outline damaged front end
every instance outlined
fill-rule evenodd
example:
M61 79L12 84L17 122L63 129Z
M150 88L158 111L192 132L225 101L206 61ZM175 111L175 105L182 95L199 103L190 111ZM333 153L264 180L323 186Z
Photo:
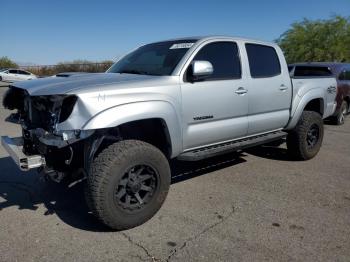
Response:
M93 141L85 142L94 134L93 130L82 131L80 130L59 130L58 125L69 118L77 101L76 95L56 95L30 96L26 90L11 86L3 98L3 106L8 109L18 111L8 117L6 121L17 123L22 126L22 137L14 139L6 137L2 137L2 143L10 155L21 169L25 171L34 168L40 167L40 171L50 175L58 180L65 174L74 172L80 169L86 169L87 158L91 155Z
M11 86L4 96L3 103L4 107L11 110L17 109L17 113L11 115L11 121L16 120L18 123L26 125L27 129L41 128L50 133L57 133L57 124L64 122L70 115L77 100L77 97L73 95L57 95L35 96L30 96L25 90Z

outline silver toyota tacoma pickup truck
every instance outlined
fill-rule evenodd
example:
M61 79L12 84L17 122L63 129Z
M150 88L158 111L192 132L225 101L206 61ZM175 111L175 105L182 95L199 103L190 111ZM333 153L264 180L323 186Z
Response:
M86 198L89 208L100 220L111 228L119 230L134 227L147 221L159 210L167 195L171 181L171 173L168 161L173 158L192 161L275 141L286 137L288 151L293 158L304 160L313 158L320 149L323 137L323 119L333 114L335 108L336 82L335 78L303 78L291 79L285 59L281 50L276 44L247 39L220 36L184 38L153 43L141 46L120 59L105 73L73 75L67 78L49 78L16 83L10 86L3 100L4 107L16 111L7 120L21 124L23 135L17 138L2 137L2 144L21 170L36 169L56 181L69 177L86 177Z

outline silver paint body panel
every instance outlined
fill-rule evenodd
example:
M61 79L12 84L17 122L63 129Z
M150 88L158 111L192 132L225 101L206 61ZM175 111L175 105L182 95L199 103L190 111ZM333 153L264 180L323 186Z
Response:
M26 89L31 96L62 94L75 94L78 98L72 113L68 119L57 126L58 130L87 130L113 127L132 121L153 118L159 118L163 120L167 127L170 137L172 148L171 156L175 157L184 152L197 148L277 130L290 129L295 126L306 104L313 99L324 99L324 118L332 114L334 110L334 95L328 94L326 89L331 85L336 85L334 78L306 79L290 80L287 65L282 52L276 44L240 38L226 37L203 37L190 48L174 70L171 76L154 76L108 73L75 75L68 78L49 78L17 83L16 87ZM242 71L241 79L206 81L190 83L184 81L184 74L196 53L206 44L218 41L231 41L237 43L239 48ZM269 78L259 78L255 79L250 76L249 65L244 43L254 43L272 46L276 51L280 60L281 68L281 75Z

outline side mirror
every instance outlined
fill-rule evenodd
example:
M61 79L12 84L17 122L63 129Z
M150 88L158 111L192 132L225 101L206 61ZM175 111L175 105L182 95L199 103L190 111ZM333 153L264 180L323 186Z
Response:
M204 79L208 77L213 74L214 70L212 64L208 61L197 60L192 62L192 80L195 81L199 81Z

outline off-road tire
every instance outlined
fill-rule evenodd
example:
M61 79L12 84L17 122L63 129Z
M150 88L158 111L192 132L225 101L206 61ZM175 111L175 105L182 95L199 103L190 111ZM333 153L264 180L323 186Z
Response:
M171 174L169 164L167 159L159 149L147 143L136 140L124 140L113 144L102 151L94 160L92 164L88 175L85 195L88 206L96 217L109 227L116 230L122 230L132 228L144 223L152 217L160 208L165 200L170 186L171 178ZM121 199L117 199L117 193L121 183L125 180L125 175L130 176L134 166L145 166L147 170L153 170L152 182L154 192L147 197L148 202L143 205L136 202L137 205L141 205L134 210L130 210L120 204ZM155 184L153 180L158 180Z
M287 140L287 146L288 152L294 159L301 160L308 160L316 156L319 151L321 147L324 133L323 120L320 114L316 112L310 111L304 111L301 116L296 126L293 130L288 133ZM314 129L318 129L318 137L316 142L311 147L308 143L308 136L309 132L313 131Z
M343 125L345 121L345 115L347 114L348 110L348 105L346 101L343 101L340 108L338 113L337 115L333 117L333 123L337 125Z

